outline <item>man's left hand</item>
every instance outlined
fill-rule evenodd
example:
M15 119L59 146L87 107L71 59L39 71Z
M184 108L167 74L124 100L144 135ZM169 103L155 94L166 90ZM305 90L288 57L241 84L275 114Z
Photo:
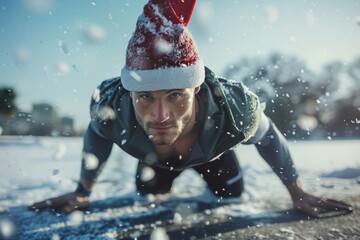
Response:
M321 213L331 212L338 211L352 212L353 208L352 206L344 202L332 199L322 197L318 197L311 194L307 193L299 186L298 182L296 182L288 186L287 187L291 196L295 210L300 212L306 214L311 217L319 217Z

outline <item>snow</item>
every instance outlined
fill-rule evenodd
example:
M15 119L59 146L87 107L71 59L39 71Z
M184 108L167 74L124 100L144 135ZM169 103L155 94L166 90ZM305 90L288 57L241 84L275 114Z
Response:
M209 224L211 218L264 216L262 221L257 218L256 225L264 225L269 218L276 217L277 211L269 211L268 203L276 197L277 207L283 209L291 209L290 198L280 181L260 157L252 146L240 146L236 148L240 159L245 181L245 191L241 198L225 200L216 198L209 193L202 179L195 171L187 170L174 181L172 194L152 195L145 197L138 196L135 190L135 179L134 174L137 161L115 147L90 199L94 206L88 211L83 212L77 211L68 215L49 211L38 213L25 210L27 205L74 190L80 171L82 153L82 138L20 137L8 137L2 136L0 140L0 237L7 239L17 234L20 239L73 239L81 233L82 239L108 239L119 238L119 232L128 233L134 238L141 236L145 229L152 228L151 239L169 239L166 230L170 223L176 225L189 225L198 223ZM288 143L305 188L315 194L335 197L360 193L360 157L359 140L345 140L341 141L293 141ZM214 203L222 203L211 208L205 207L201 216L198 209L200 203L209 206ZM293 232L291 228L283 228L280 233L292 236ZM160 216L173 214L167 222ZM90 155L89 167L96 163ZM146 177L150 179L152 172L147 172ZM207 221L206 216L212 216Z

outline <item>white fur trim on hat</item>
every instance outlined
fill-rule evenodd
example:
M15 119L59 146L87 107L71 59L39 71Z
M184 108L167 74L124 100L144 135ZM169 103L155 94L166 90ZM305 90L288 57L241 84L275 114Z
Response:
M152 91L163 90L178 89L191 88L199 86L204 82L205 78L205 70L204 65L202 60L198 60L195 64L187 66L174 67L164 68L145 70L129 70L126 66L122 69L121 74L121 78L123 87L129 91L139 92L140 91Z

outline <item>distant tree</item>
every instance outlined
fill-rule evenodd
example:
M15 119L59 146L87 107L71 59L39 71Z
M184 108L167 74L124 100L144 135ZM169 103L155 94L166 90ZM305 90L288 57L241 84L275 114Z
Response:
M306 67L305 63L296 57L282 55L279 53L273 53L263 59L255 58L251 59L243 58L226 69L224 73L225 77L243 82L259 96L261 101L266 103L265 113L272 119L283 133L289 138L299 138L304 139L314 137L319 138L337 138L360 137L360 58L355 59L352 63L347 64L337 61L328 64L322 69L321 73L316 75Z
M360 122L360 118L359 109L351 104L356 97L354 95L346 99L338 100L335 104L335 115L327 125L328 135L337 138L347 138L360 137L360 132L359 128Z
M306 66L304 62L293 56L285 56L278 53L274 53L263 59L242 59L225 70L225 77L243 82L245 84L260 97L260 101L266 103L265 113L274 121L281 131L289 137L305 137L308 135L306 129L301 129L297 122L301 114L304 114L304 110L300 106L305 100L311 98L316 99L313 89L311 85L315 76Z
M17 108L15 103L16 95L15 90L12 88L0 88L0 114L6 117L9 117L16 112Z
M326 110L325 108L321 111L326 114L322 119L326 128L328 135L332 137L343 138L356 137L360 137L360 128L359 130L360 122L360 58L358 58L346 65L339 62L335 62L328 65L324 68L322 75L323 82L328 83L323 88L327 97L326 102Z

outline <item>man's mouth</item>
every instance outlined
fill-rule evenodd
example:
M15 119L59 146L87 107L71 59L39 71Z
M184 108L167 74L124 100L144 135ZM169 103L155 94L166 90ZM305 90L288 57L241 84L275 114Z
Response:
M152 129L158 131L164 131L172 128L174 126L149 126L148 129Z

